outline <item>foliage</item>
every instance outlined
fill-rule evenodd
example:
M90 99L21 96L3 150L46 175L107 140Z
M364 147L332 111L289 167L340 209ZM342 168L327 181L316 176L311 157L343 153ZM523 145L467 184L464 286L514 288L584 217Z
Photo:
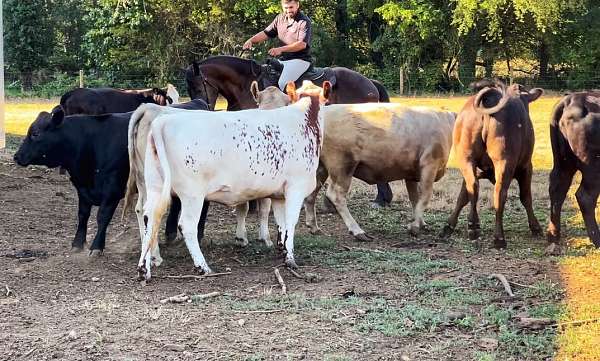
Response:
M301 3L302 10L313 19L312 52L318 66L338 65L356 69L382 81L393 91L400 89L400 78L404 79L404 89L412 93L414 89L432 91L461 90L477 75L503 75L516 78L516 70L530 78L543 77L547 86L558 88L594 88L600 80L588 75L600 68L600 26L600 7L591 0L548 1L503 0L317 0ZM9 70L24 73L43 71L50 73L74 73L78 71L111 73L126 78L141 78L146 83L163 83L181 77L180 69L192 62L218 53L264 59L273 41L262 44L251 53L243 53L240 46L247 38L263 29L280 10L280 0L185 0L179 1L157 0L5 0L6 63ZM31 76L23 76L20 84L29 90L33 88ZM127 79L106 78L112 83ZM506 64L508 68L505 72L499 64ZM518 64L529 64L525 69Z

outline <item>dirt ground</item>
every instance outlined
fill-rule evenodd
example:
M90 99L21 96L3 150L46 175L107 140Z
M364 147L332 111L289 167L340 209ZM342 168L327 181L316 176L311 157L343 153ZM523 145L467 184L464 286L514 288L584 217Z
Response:
M312 237L301 219L296 247L303 279L295 278L287 269L279 267L289 293L283 296L273 270L283 261L272 251L256 243L244 249L234 248L235 218L230 208L216 205L211 209L206 234L214 245L204 253L211 267L218 272L232 271L228 275L202 279L172 279L165 276L193 274L193 264L183 243L161 247L164 263L153 271L154 278L145 286L136 281L136 263L139 256L139 237L135 217L131 212L123 223L116 216L110 227L104 256L91 258L85 253L71 253L70 244L76 228L77 195L66 177L43 167L19 168L11 161L14 148L0 151L0 360L180 360L550 360L556 351L554 330L533 331L517 327L517 317L547 314L544 310L559 308L562 295L555 259L542 257L544 240L532 238L513 186L505 223L510 250L501 252L490 249L493 220L488 187L481 204L484 239L474 244L465 240L465 215L461 216L461 231L448 241L436 238L453 204L460 184L459 172L453 170L435 186L435 195L427 214L428 230L418 238L410 237L406 229L411 213L401 181L394 184L396 199L392 207L381 210L370 209L369 201L374 195L374 188L355 181L350 203L353 214L376 241L359 244L348 233L337 215L320 214L319 220L325 235ZM534 177L536 212L544 226L548 201L545 172ZM161 299L180 294L196 295L219 291L221 296L188 303L160 303ZM516 297L508 297L501 284L489 274L500 273L524 287L512 284ZM256 215L249 216L249 236L257 237ZM90 217L87 246L95 232L95 217Z

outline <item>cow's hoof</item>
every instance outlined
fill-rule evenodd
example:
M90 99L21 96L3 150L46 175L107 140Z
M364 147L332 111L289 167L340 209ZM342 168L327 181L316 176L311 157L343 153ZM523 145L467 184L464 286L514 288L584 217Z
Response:
M313 235L321 235L323 234L322 230L318 227L310 227L310 233Z
M481 234L481 230L478 228L476 229L469 229L468 232L468 236L470 240L476 240L480 238Z
M370 242L374 240L374 237L371 236L366 234L367 233L360 233L353 236L359 241L364 242Z
M420 227L414 224L410 224L408 227L409 233L411 236L416 237L419 235L420 231Z
M286 259L285 263L288 268L293 269L297 269L299 268L295 260L293 259Z
M72 253L81 253L83 250L83 245L79 246L80 245L72 245L71 252Z
M560 236L556 234L549 231L546 234L546 238L548 243L551 244L558 244L560 240Z
M202 266L197 266L199 267L195 267L195 270L198 275L206 275L212 273L212 270L207 266L205 270Z
M507 243L505 239L504 238L496 237L495 236L494 243L494 248L499 249L506 249L507 247Z
M235 240L235 245L238 247L247 247L249 243L250 242L246 239L238 237L236 237Z
M550 243L545 249L544 251L544 255L547 256L557 256L561 255L562 252L561 247L557 244L559 243Z
M439 236L441 238L448 238L454 232L454 228L447 224L448 225L445 225L441 232Z
M530 229L533 236L538 237L542 236L543 232L543 230L541 226L538 225L531 227L531 229Z
M90 257L99 257L103 255L103 250L97 249L93 249L92 251L91 249L88 255Z
M163 261L162 257L154 257L154 255L151 259L151 265L154 267L159 267L163 262Z
M150 279L150 277L145 266L138 266L137 269L137 280L141 282L144 281L146 281Z
M273 244L271 240L269 239L258 239L258 242L263 243L266 247L271 248L273 247Z

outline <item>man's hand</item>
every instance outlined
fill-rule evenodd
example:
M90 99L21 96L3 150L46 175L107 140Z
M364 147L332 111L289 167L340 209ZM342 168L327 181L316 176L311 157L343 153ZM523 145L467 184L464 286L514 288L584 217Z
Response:
M269 51L269 55L274 56L272 57L276 57L280 55L281 55L282 51L280 48L271 48Z
M252 49L253 45L252 41L250 40L252 39L248 39L243 45L243 50L248 50Z

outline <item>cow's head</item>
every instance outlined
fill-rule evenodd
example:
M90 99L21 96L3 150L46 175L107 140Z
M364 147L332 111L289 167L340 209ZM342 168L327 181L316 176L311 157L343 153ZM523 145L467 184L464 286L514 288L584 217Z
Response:
M170 104L179 104L179 94L176 88L176 87L169 83L170 84L167 84L166 92L167 98L171 100Z
M23 142L14 156L15 161L19 166L38 165L44 165L51 168L59 166L63 155L60 150L64 144L65 140L61 130L64 118L64 111L60 105L54 108L51 113L41 112L29 128L27 135Z
M164 106L171 104L173 104L173 100L168 94L166 90L158 88L153 88L151 92L154 102L159 105Z
M322 87L317 86L310 81L309 80L305 80L300 88L296 89L293 82L289 82L286 87L286 91L292 101L295 102L300 99L307 96L314 97L318 97L319 101L321 105L327 104L328 101L331 94L331 83L328 81L323 82Z
M257 81L253 81L251 85L251 92L253 97L257 104L259 109L273 109L289 105L292 100L290 96L285 94L278 88L274 86L270 86L263 90L264 91L259 91L259 89Z

